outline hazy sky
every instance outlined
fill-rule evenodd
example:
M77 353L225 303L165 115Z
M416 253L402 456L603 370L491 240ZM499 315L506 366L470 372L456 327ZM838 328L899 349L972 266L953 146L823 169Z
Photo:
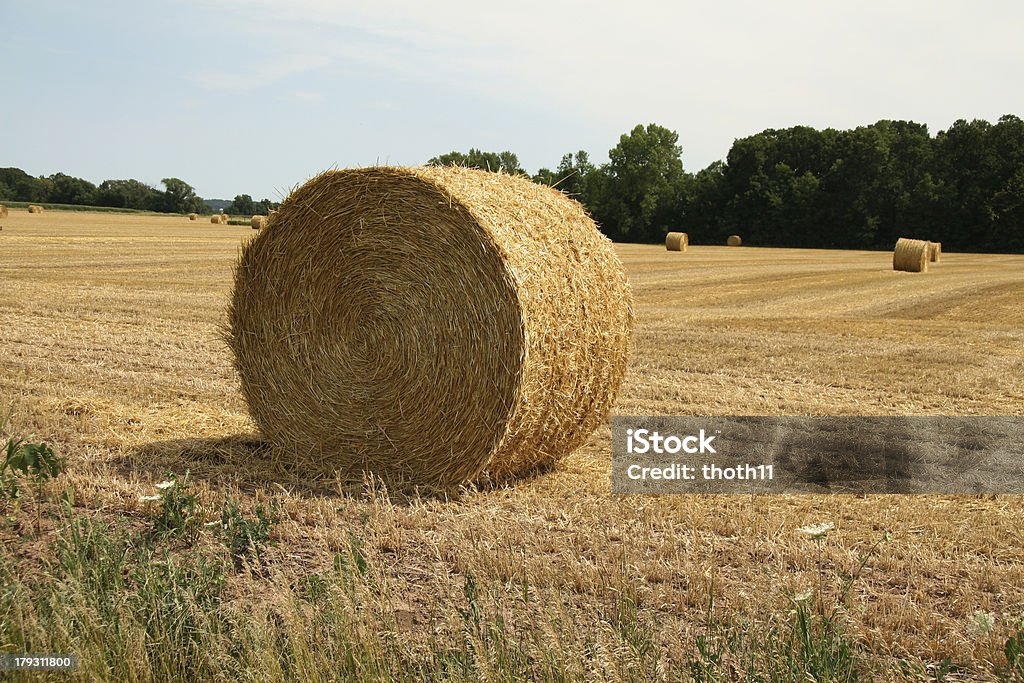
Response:
M1024 114L1024 2L857 2L799 1L691 3L638 0L623 2L384 0L358 3L306 0L52 2L48 0L0 0L0 62L4 88L0 116L0 166L17 166L36 176L61 171L93 180L134 177L154 185L169 175L187 180L202 197L230 198L239 193L279 200L288 189L324 168L386 163L416 164L453 149L513 150L529 172L556 165L563 153L583 149L602 162L621 134L639 123L656 122L679 132L685 169L695 171L725 156L733 140L767 128L797 125L848 128L886 118L913 119L938 132L959 118L995 120L1004 113Z

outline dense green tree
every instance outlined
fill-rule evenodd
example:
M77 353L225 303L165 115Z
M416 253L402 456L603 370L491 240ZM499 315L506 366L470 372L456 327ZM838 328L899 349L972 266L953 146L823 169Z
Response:
M589 200L587 184L593 174L597 169L590 161L587 151L579 150L574 154L570 153L563 155L562 159L554 173L557 177L554 184L559 189L571 197L587 204Z
M225 208L224 212L233 215L252 215L257 213L256 206L251 196L247 194L235 195L233 202Z
M687 175L684 187L684 203L686 208L685 221L685 230L692 233L692 237L717 242L724 240L729 231L725 223L722 209L726 202L724 174L725 165L724 161L716 161L692 176Z
M280 204L273 202L265 198L255 203L253 214L268 215L270 211L279 209Z
M125 180L104 180L97 188L94 201L97 205L118 208L151 209L161 201L160 193L149 185L133 179Z
M598 169L589 160L589 156L586 151L580 150L574 154L570 153L563 155L561 161L556 169L541 168L531 179L535 182L554 187L585 205L588 205L587 185L592 173Z
M96 186L86 180L61 173L57 173L49 176L50 188L46 201L67 204L91 204L95 198Z
M465 167L498 172L521 174L525 175L525 171L520 167L517 155L507 150L499 153L493 152L485 152L475 148L471 148L468 153L454 151L431 158L426 164L440 166L456 165Z
M0 199L6 199L15 201L38 202L44 202L48 201L51 183L47 178L36 178L29 175L20 168L2 168L0 172Z
M160 181L165 187L162 199L162 211L173 213L184 213L199 212L203 207L203 202L196 194L194 188L183 180L176 178L165 178Z
M1004 115L990 131L989 139L990 153L994 158L995 167L991 181L993 190L986 201L986 212L991 223L986 238L991 250L1024 252L1024 121L1014 115Z
M559 179L556 173L550 169L542 166L531 178L536 183L549 186L554 186Z
M587 174L587 204L605 233L614 239L646 242L663 240L666 232L679 227L682 219L682 204L686 178L683 169L677 133L653 123L646 126L638 125L630 132L621 136L618 144L609 151L609 163Z

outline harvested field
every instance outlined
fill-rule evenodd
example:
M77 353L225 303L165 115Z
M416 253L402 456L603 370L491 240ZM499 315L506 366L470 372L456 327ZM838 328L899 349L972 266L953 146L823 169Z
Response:
M432 638L462 639L469 576L488 615L498 611L516 623L572 630L563 656L580 659L587 641L606 654L626 645L613 627L625 606L666 662L705 630L712 593L716 619L764 625L792 608L791 595L823 584L832 595L886 531L892 536L870 558L851 591L846 609L851 637L870 655L877 679L891 677L902 661L922 669L949 658L978 680L993 678L1006 661L1002 650L1015 616L1024 612L1024 506L1017 497L931 496L612 496L608 425L552 470L505 488L466 492L454 499L390 497L372 484L340 494L332 481L312 481L261 445L248 416L222 333L239 245L255 231L167 217L56 212L33 216L17 211L5 220L0 309L0 409L15 404L11 431L46 440L69 459L66 479L78 510L140 535L154 510L138 500L169 472L190 472L201 501L215 506L228 495L248 506L273 503L280 514L263 571L230 575L226 594L241 605L278 602L297 578L330 573L339 556L356 547L373 591L361 596L365 610L399 620L391 635L414 649ZM691 246L686 260L658 245L616 245L634 290L637 347L613 413L739 415L1020 415L1024 403L1024 257L944 253L941 266L922 279L892 272L892 252L743 249ZM38 538L15 524L1 527L5 561L31 567L58 531L52 520ZM822 520L836 524L820 549L794 530ZM994 614L994 628L978 631L977 613Z

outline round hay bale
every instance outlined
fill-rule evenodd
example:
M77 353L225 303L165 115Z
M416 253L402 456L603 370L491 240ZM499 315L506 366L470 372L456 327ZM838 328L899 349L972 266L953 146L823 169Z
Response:
M265 225L266 221L266 217L261 215L252 215L250 223L252 229L262 229Z
M928 263L930 247L927 241L905 238L899 238L894 249L893 266L894 271L919 272L926 272L928 268Z
M198 218L198 214L194 213L187 214L190 221L196 221Z
M735 247L742 245L742 238L738 235L730 235L727 239L727 246Z
M236 271L230 313L230 342L250 413L266 437L306 470L358 481L366 470L392 482L448 486L472 480L498 480L548 464L577 448L605 418L625 374L633 324L631 291L615 251L580 205L558 191L520 177L457 167L400 168L382 167L325 172L293 191L265 230L243 247Z
M688 234L684 232L668 232L666 238L666 249L669 251L678 251L685 252L688 248Z
M0 218L8 216L9 212L8 208L2 204L0 204Z
M27 209L28 213L37 214L41 214L43 211L43 207L36 205L28 205Z
M942 251L941 246L941 242L929 242L929 262L941 262L941 255Z
M211 217L211 223L214 224L221 224L224 222L222 219L221 215L217 214L213 214Z

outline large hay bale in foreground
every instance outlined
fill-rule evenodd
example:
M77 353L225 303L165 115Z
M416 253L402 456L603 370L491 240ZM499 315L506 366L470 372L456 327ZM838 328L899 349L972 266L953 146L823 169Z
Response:
M941 246L941 242L929 242L929 262L941 262L941 255L942 251Z
M266 221L266 217L261 215L252 215L250 223L252 229L261 229L265 227Z
M688 234L684 232L668 232L666 238L666 249L669 251L678 251L685 252L688 247Z
M606 417L625 373L633 323L632 297L621 262L581 206L558 191L516 176L459 168L383 168L324 172L293 192L264 231L242 248L230 310L230 341L251 415L263 433L308 471L355 480L367 470L390 481L447 486L481 478L501 479L554 461L578 447Z
M894 249L893 262L893 269L897 271L916 272L927 272L930 247L927 241L905 238L899 238Z
M730 235L727 239L727 246L731 246L733 247L742 245L742 238L738 235Z
M28 213L35 214L41 214L43 211L43 207L38 205L28 205L27 209Z

